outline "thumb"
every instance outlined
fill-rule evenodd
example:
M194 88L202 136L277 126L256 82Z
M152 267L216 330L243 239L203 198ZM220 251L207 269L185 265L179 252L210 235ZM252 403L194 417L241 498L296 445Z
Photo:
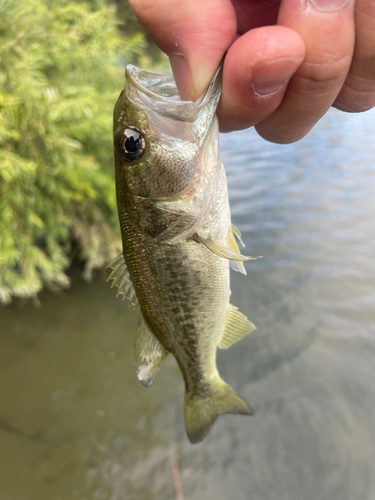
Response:
M137 18L148 34L155 42L170 58L173 73L182 99L195 101L205 91L214 75L225 53L236 38L236 16L230 0L130 0L130 4Z

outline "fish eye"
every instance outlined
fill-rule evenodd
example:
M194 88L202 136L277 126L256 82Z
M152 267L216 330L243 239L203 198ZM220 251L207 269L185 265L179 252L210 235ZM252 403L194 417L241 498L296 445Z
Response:
M128 161L132 161L140 158L144 154L146 146L146 142L141 133L137 130L128 128L123 133L120 139L118 147L118 152L122 158Z

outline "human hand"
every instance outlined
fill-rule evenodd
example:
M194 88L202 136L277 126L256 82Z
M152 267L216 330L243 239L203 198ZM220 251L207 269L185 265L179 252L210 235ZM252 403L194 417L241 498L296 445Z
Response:
M357 112L368 110L375 105L375 2L370 0L154 0L130 0L130 4L141 24L161 49L169 55L174 75L182 98L196 100L206 89L226 51L223 72L223 89L218 111L221 131L226 132L254 126L263 138L275 143L290 143L303 138L332 105L344 111Z

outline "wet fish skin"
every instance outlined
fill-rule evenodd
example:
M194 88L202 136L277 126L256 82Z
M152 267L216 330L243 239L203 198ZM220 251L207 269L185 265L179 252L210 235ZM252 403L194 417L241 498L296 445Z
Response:
M220 413L253 414L252 408L221 379L216 366L216 346L227 347L254 329L254 325L229 303L229 261L220 255L229 255L236 270L244 271L242 261L254 259L240 256L232 231L225 172L219 157L218 144L218 122L215 112L221 90L221 67L204 96L195 103L180 101L173 77L145 72L132 66L127 66L125 87L116 104L114 112L114 140L117 202L123 243L124 262L117 260L115 266L126 265L140 306L140 319L135 344L135 359L138 378L147 386L151 384L168 351L174 355L181 370L185 383L185 420L188 437L192 443L202 440ZM123 144L135 144L139 147L134 160ZM136 138L123 141L130 134Z

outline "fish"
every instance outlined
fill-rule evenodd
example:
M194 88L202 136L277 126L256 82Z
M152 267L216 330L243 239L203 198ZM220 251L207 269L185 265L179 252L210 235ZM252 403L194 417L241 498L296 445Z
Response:
M227 348L254 330L256 326L230 302L230 267L246 275L244 262L261 258L245 256L240 253L235 237L242 243L240 232L231 222L226 175L219 154L219 130L216 112L222 85L222 63L204 94L195 102L181 99L173 76L149 72L128 64L125 73L125 85L114 108L113 131L116 193L123 248L123 252L108 265L113 270L108 278L118 289L117 295L129 298L139 309L139 321L135 338L134 354L137 377L146 388L151 385L169 352L174 356L181 371L185 384L184 416L187 435L192 444L202 441L219 415L225 413L252 415L254 411L250 405L222 380L216 365L216 348Z

